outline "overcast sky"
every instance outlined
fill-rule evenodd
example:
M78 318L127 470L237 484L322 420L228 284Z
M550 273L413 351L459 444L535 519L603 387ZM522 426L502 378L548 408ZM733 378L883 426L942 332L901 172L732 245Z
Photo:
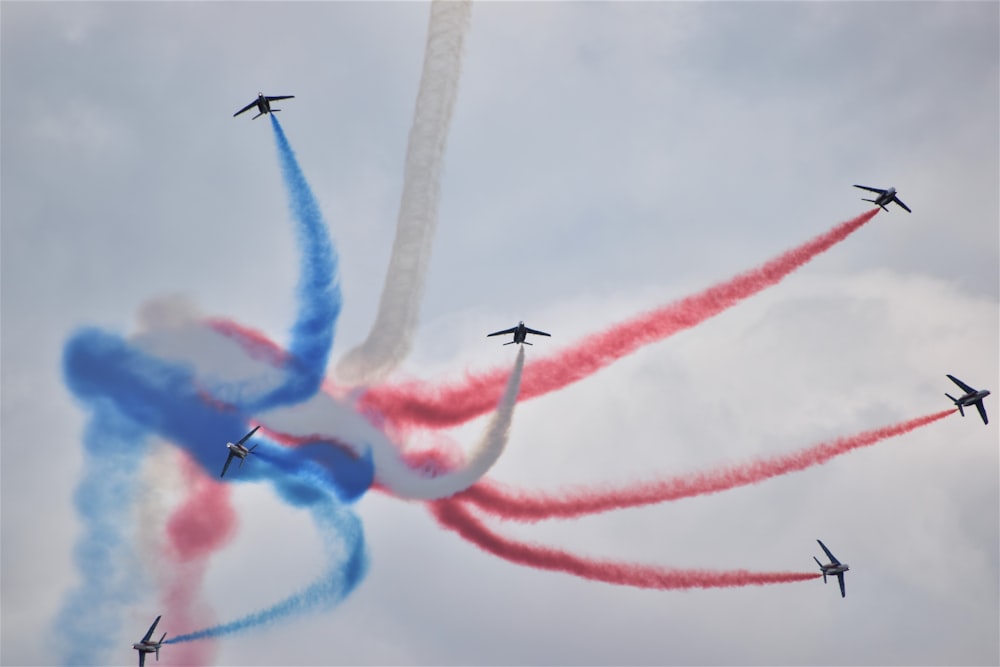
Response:
M853 183L897 188L913 214L894 207L776 287L689 331L649 347L562 391L517 406L508 448L489 476L547 492L577 483L621 483L783 452L947 408L948 372L977 387L1000 390L1000 164L1000 6L996 3L744 3L474 3L444 169L439 218L415 348L399 374L436 380L512 363L514 352L484 334L521 321L554 334L527 350L529 360L747 269L867 209ZM365 338L375 314L395 231L405 151L423 59L429 10L426 3L1 3L2 155L2 663L54 665L53 621L79 580L72 560L81 525L72 498L82 470L85 411L66 388L60 367L64 344L80 325L132 335L144 304L175 294L200 313L230 318L284 343L294 314L298 259L269 122L231 115L257 94L292 95L279 118L319 201L340 255L344 305L331 362ZM574 521L496 527L498 532L596 557L681 567L811 571L819 537L849 566L846 599L823 581L711 591L661 592L618 587L507 563L440 528L423 505L371 492L356 502L371 559L368 576L341 606L216 642L216 664L997 664L1000 660L1000 410L995 395L985 399L992 423L955 415L911 434L751 488ZM240 512L240 534L212 563L201 594L218 621L275 603L324 567L315 528L264 485L242 484L233 493ZM153 590L125 613L114 664L134 664L133 643L159 611ZM142 473L168 475L176 460L159 454ZM458 443L473 444L484 421L454 431Z

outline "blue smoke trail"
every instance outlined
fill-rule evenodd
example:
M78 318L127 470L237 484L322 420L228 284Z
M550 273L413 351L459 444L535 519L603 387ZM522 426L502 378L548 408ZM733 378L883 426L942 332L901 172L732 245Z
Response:
M130 510L136 487L135 479L146 449L145 430L121 413L109 401L87 400L94 412L83 437L86 453L84 479L75 492L75 504L84 521L83 533L74 549L74 560L79 570L86 574L78 589L69 594L57 619L55 636L63 656L63 663L69 665L100 665L99 654L111 648L121 622L120 611L123 605L134 602L142 587L138 560L125 539L121 527L131 524Z
M95 412L85 442L87 446L86 473L77 494L77 507L89 529L77 549L77 564L85 582L82 589L69 597L60 616L59 631L68 635L70 648L64 661L74 664L98 664L108 638L116 636L117 610L137 594L134 577L119 574L137 569L118 567L127 546L118 526L128 525L134 490L131 484L146 449L144 435L154 432L184 448L210 476L219 473L227 455L223 443L248 431L247 421L241 413L221 410L205 401L199 392L192 366L164 361L129 344L124 338L92 327L78 330L65 345L63 367L67 385L75 395ZM330 548L331 565L313 585L282 602L230 624L204 632L231 633L320 606L332 606L349 593L364 576L368 563L360 521L339 503L355 501L373 483L374 471L370 448L362 458L345 449L317 442L294 448L280 447L258 438L259 445L233 481L268 480L283 499L294 506L308 508L326 543L341 543L339 552Z
M263 396L241 402L241 408L252 412L300 402L309 398L317 392L324 377L334 339L335 325L342 307L342 297L338 276L338 256L329 236L328 231L318 204L282 128L275 115L270 115L283 177L288 193L290 210L297 224L296 229L301 256L299 281L297 287L299 307L297 318L291 330L291 340L288 347L291 357L284 382Z
M301 591L266 609L252 613L234 621L169 639L164 644L170 644L217 637L240 632L292 615L332 608L350 593L366 574L369 560L364 545L361 523L357 516L326 498L310 507L313 517L324 543L331 565L321 577ZM346 557L341 563L341 558L346 550Z

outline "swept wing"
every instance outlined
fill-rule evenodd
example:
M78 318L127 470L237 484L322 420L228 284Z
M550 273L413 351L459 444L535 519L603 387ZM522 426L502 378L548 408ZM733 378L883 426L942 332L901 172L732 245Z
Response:
M844 573L838 573L838 578L840 589L842 596L842 598L846 597L845 586L845 582Z
M157 625L161 618L161 616L157 616L156 618L146 633L141 641L144 642L148 642L150 639Z
M224 476L233 459L235 455L232 450L230 450L226 461L223 469L220 475L220 478Z
M256 99L250 103L240 110L234 114L234 118L235 117L257 106L257 101Z
M912 213L911 209L904 204L898 197L894 197L893 200L905 210L908 212Z
M235 444L241 445L247 441L260 427L260 425L255 427Z
M886 194L887 190L876 188L860 185L855 184L854 187L881 194Z
M975 393L977 390L971 387L965 383L953 376L949 374L946 376L951 380L957 385L964 391L968 393Z
M839 565L841 564L825 545L821 541L817 539L817 541L829 559L832 564Z
M982 399L975 402L975 404L980 415L984 423L984 424L988 424L988 420L984 405Z
M487 335L487 337L502 335L507 334L511 334L516 333L517 327L514 327L500 331L495 332Z
M288 96L266 96L267 101L274 101L294 98L293 94Z
M525 327L526 334L527 333L545 336L552 336L548 333L544 332Z

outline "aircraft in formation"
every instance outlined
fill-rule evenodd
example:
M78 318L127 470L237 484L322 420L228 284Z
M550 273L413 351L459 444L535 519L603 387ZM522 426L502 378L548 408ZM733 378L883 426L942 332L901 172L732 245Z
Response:
M245 106L234 114L234 118L256 106L260 112L252 118L255 119L265 114L280 111L280 109L272 109L270 103L273 101L295 98L291 95L287 96L266 96L259 92L258 98Z
M228 456L220 476L223 478L233 458L236 457L240 459L239 467L241 468L247 456L256 448L256 444L249 448L246 447L244 443L260 428L260 424L254 428L236 443L226 443L229 450Z
M988 420L985 408L982 400L991 393L988 389L977 390L953 376L949 374L946 376L967 393L957 398L956 398L947 393L945 395L952 400L959 410L961 415L964 417L964 407L975 405L984 423L988 425Z
M161 618L162 617L158 615L147 631L142 640L132 645L132 648L138 652L139 663L139 667L144 667L146 654L150 653L154 653L158 662L159 651L167 633L164 633L160 640L156 642L151 641L152 634Z
M517 326L507 329L488 334L487 337L509 334L513 334L513 340L503 344L506 345L515 343L533 345L525 339L528 334L547 336L551 334L529 328L528 329L521 320Z
M900 206L908 212L912 212L910 208L908 207L899 199L895 188L891 187L887 189L882 189L859 185L854 185L854 187L876 193L878 193L878 197L871 199L862 198L862 200L871 202L879 206L884 210L888 211L886 205L894 202Z
M836 575L838 579L842 597L846 597L844 577L844 573L849 570L849 566L840 562L820 540L817 541L831 562L825 565L814 557L814 559L819 566L823 576L824 583L827 583L827 575L831 576Z

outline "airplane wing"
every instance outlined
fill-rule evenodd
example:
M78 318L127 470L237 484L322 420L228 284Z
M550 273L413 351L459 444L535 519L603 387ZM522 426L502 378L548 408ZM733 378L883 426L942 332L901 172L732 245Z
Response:
M819 539L817 541L832 563L838 565L841 563Z
M988 424L988 420L984 405L982 400L980 399L975 404L983 420L984 424Z
M516 330L516 326L511 328L500 331L495 332L487 335L487 337L502 335L507 334L513 334Z
M885 194L886 190L860 185L855 184L854 187L862 189L881 194Z
M257 100L253 101L240 110L234 114L234 118L235 117L257 106Z
M142 640L144 642L149 641L161 617L162 616L157 616L157 617L152 624L145 635Z
M951 380L957 385L964 391L968 393L972 393L976 392L976 390L950 374L946 376Z
M267 101L274 101L294 98L293 94L288 96L266 96Z
M846 597L844 573L839 573L838 576L839 584L842 595L842 598Z
M528 328L526 326L525 331L528 333L545 336L551 336L548 333Z
M894 201L899 205L905 210L908 212L912 213L911 209L904 204L898 197L894 197Z
M144 667L146 653L143 651L139 651L139 667Z
M247 434L236 443L234 444L241 445L249 439L260 427L260 425L255 427Z
M234 453L230 450L226 461L223 469L220 475L220 478L224 476L229 467L234 456Z

